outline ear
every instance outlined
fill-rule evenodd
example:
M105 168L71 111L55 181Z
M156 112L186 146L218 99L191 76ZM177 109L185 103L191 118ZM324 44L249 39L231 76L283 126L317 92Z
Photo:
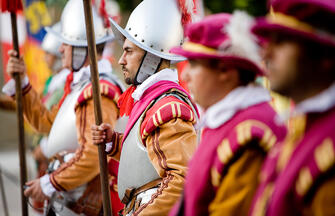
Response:
M239 74L238 73L237 69L236 69L233 67L228 66L222 61L220 61L217 66L218 71L219 73L219 77L218 75L219 80L224 82L229 81L231 81L233 77L234 77Z
M221 82L227 82L228 79L229 81L229 74L228 70L220 70L220 72L218 74L218 80Z
M233 86L235 87L239 85L239 74L237 69L230 67L231 68L226 68L226 69L221 71L218 77L219 81L226 85Z

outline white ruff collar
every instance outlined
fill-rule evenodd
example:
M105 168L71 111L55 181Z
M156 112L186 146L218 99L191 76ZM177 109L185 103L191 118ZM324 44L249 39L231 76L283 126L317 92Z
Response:
M83 67L78 71L73 73L73 80L72 84L75 85L80 82L83 81L85 81L89 79L91 75L90 72L90 65ZM112 68L111 64L108 60L104 59L100 59L102 60L98 61L98 68L99 74L105 74L109 76L112 76Z
M217 128L229 120L240 110L242 110L254 105L261 103L270 101L271 97L268 91L262 87L254 84L250 84L247 86L239 87L233 90L221 100L207 109L200 121L199 125L196 126L199 128L204 126L213 129Z
M177 70L168 68L166 69L164 69L154 74L148 78L141 84L137 86L136 90L132 93L132 97L137 101L140 100L144 92L150 87L160 81L171 81L177 83L179 83Z
M323 112L327 111L333 107L335 106L335 83L333 83L330 87L326 89L319 94L305 100L296 105L296 107L293 115L297 114L306 113L319 112Z

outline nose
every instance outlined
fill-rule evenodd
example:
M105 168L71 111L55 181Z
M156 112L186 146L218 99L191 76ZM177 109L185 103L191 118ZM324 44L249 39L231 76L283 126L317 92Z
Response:
M64 53L64 45L63 42L59 48L59 52L61 53Z
M118 62L118 64L122 65L126 65L125 54L125 53L124 51Z
M271 42L267 44L263 47L262 51L263 53L263 57L266 62L272 58L273 54L274 45Z
M188 82L189 82L191 77L190 74L190 68L191 70L190 65L188 62L187 64L182 72L181 77L183 81Z

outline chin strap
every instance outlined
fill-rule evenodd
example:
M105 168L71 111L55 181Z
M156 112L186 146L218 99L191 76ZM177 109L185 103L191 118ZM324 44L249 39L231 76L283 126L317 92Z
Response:
M88 51L87 47L82 47L72 46L72 68L74 72L79 71L83 66L84 65L88 55Z
M156 73L160 66L163 60L163 59L149 52L145 52L138 70L136 74L135 81L134 85L138 85L142 83L149 77L155 73Z

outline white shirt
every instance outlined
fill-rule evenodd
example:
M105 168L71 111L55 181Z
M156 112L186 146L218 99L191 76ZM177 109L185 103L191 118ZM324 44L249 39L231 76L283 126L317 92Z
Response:
M132 98L136 101L140 100L144 92L150 87L160 81L171 81L177 83L179 82L178 78L178 74L177 70L168 68L160 71L147 78L142 84L138 85L136 89L132 94ZM105 144L105 151L108 152L112 149L114 143L110 142Z
M204 126L213 129L217 128L229 120L240 110L246 109L251 106L265 102L268 102L272 99L268 91L262 87L254 84L250 84L247 86L242 86L234 89L222 99L215 104L209 107L204 114L200 120L200 122L197 126L198 129Z
M123 88L123 84L122 83L116 75L111 72L113 72L111 63L107 60L105 59L101 59L98 63L99 74L104 74L114 79L118 83L121 88ZM91 74L90 73L90 66L84 66L86 67L82 67L79 71L73 73L73 81L71 85L73 86L77 84L82 81L84 81L90 79ZM4 86L2 90L6 95L10 96L14 96L15 94L15 81L14 79L10 79ZM29 80L27 76L26 75L22 81L22 83L21 87L24 88L29 84Z
M335 106L335 84L334 82L331 86L320 93L310 98L306 99L298 104L296 106L294 112L295 114L300 113L322 112L323 112L327 111Z
M145 80L142 84L138 85L136 89L133 93L132 96L136 101L140 100L144 92L150 87L160 81L171 81L177 83L179 83L177 70L168 68L166 68L154 74Z

